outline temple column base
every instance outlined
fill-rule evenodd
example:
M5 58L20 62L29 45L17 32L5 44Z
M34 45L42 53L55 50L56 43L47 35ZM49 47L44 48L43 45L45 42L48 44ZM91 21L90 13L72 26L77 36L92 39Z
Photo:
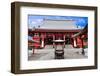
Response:
M85 55L85 52L83 47L82 49L82 53L81 51L82 55Z

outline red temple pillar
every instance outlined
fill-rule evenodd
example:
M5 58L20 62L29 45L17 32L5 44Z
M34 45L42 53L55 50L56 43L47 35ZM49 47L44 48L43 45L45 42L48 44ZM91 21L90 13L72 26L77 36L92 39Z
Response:
M85 54L84 49L83 38L81 38L82 48L82 54L84 55Z
M53 33L53 40L55 40L55 35ZM55 45L55 44L53 41L53 49Z
M41 48L44 48L44 35L45 34L41 33Z
M73 43L74 47L78 47L77 46L76 38L73 38Z
M65 39L66 35L64 34L63 38L65 42ZM64 47L65 47L65 43L64 41Z
M74 38L72 38L71 41L72 46L74 47ZM72 32L70 37L74 36L73 35L73 34Z

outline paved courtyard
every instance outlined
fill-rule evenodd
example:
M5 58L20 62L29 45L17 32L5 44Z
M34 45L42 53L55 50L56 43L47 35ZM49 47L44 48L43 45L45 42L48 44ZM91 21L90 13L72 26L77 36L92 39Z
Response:
M52 60L56 57L55 56L54 52L55 50L52 45L46 45L44 49L35 49L35 54L32 54L32 50L27 50L29 51L28 54L28 60ZM83 55L81 54L82 48L73 48L72 45L66 45L64 49L64 59L76 59L87 58L88 56L88 55L87 51L89 50L85 49L85 55Z

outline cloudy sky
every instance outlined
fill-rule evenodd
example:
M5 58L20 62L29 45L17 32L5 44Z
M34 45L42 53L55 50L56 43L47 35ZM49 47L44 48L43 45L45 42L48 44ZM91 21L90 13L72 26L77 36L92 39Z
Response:
M76 22L75 21L75 26L84 27L86 25L88 25L88 17L83 17L69 16L48 16L44 15L46 16L42 15L28 15L28 26L29 28L38 27L36 26L40 25L40 27L43 22L43 19L47 19L58 20L75 20Z

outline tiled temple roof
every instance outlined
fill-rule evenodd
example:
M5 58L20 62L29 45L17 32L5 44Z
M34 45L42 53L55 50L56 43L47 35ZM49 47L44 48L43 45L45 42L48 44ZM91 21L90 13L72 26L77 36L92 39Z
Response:
M38 25L39 26L35 29L55 29L59 30L57 29L61 30L59 29L64 30L72 30L83 29L79 27L76 26L78 25L76 25L74 20L54 20L46 19L48 20L44 20L42 24Z

